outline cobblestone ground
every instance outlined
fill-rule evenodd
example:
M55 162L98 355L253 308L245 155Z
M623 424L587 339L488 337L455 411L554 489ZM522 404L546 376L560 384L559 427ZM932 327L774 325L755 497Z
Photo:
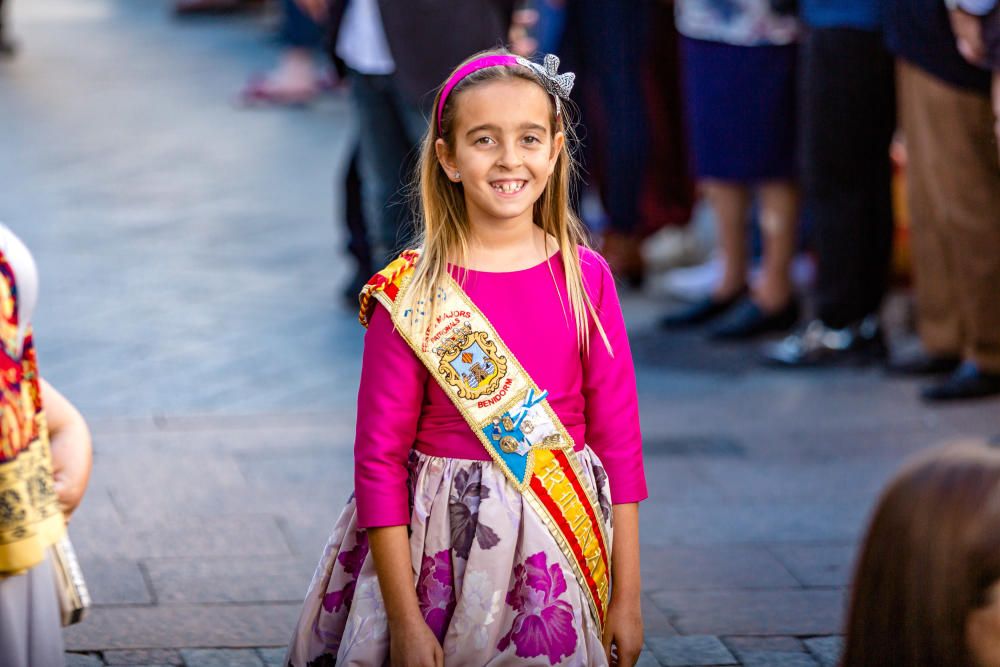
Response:
M96 463L92 487L71 528L96 605L89 619L65 633L72 665L275 665L333 518L350 490L353 411L361 336L353 315L338 308L337 288L346 275L330 186L351 145L351 117L345 101L333 97L306 111L241 111L230 100L249 72L267 67L277 54L260 17L176 23L162 0L15 0L12 24L24 47L18 60L0 65L3 149L0 153L0 216L33 246L44 278L37 327L43 373L85 411L95 433ZM642 509L647 647L641 665L833 666L850 568L865 518L879 488L907 454L953 437L1000 434L1000 408L995 401L933 410L917 403L913 383L885 379L879 372L778 373L756 368L751 347L708 348L697 335L665 337L651 326L663 304L650 297L629 294L624 300L637 362L651 497Z

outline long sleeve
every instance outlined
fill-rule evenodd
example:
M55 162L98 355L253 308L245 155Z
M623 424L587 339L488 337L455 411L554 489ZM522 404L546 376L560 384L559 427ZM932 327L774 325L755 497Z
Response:
M597 328L591 323L589 353L585 353L582 391L585 398L586 442L597 453L608 473L613 503L639 502L648 496L642 459L642 447L635 374L621 307L610 270L604 260L596 253L584 252L581 257L587 287L613 351L613 356L609 354Z
M409 346L395 330L388 312L377 304L366 333L358 401L357 424L355 443L355 489L359 528L409 524L409 515L407 481L407 461L416 436L428 374Z

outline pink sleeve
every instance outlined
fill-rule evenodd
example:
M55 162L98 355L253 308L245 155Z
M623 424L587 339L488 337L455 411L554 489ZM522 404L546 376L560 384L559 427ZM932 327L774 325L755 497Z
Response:
M583 393L585 398L586 441L602 461L608 474L612 500L616 504L642 501L648 496L642 458L642 438L640 428L635 373L621 307L610 270L603 258L593 252L583 251L581 255L584 280L614 354L610 355L596 327L591 323L589 352L584 361Z
M358 399L357 426L354 451L355 461L355 491L359 528L404 525L409 523L408 475L407 462L416 434L423 401L427 372L403 338L395 331L390 316L383 306L376 305L364 341L364 352Z

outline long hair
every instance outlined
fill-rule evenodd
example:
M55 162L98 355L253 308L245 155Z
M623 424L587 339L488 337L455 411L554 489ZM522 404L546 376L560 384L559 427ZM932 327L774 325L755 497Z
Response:
M971 612L987 604L987 591L1000 577L1000 450L980 443L960 443L932 451L905 468L884 492L868 531L855 574L842 667L969 667L975 664L966 643L966 622Z
M433 116L422 143L416 178L418 234L416 245L422 249L410 287L417 299L435 305L430 297L448 276L448 263L464 268L468 256L470 229L462 186L448 179L438 161L435 146L437 139L442 138L453 152L455 147L454 122L463 92L488 82L521 79L541 85L536 75L527 67L498 66L479 70L465 77L449 94L440 119L441 131ZM573 105L563 101L559 115L549 94L551 136L563 131L565 140L545 189L533 207L533 222L557 242L566 279L567 300L582 350L589 347L589 318L593 322L610 353L610 344L583 283L578 246L588 246L586 228L570 207L577 168L570 148L575 142ZM471 60L488 55L513 55L504 48L477 53L458 66L455 71ZM432 109L438 109L441 92L439 88Z

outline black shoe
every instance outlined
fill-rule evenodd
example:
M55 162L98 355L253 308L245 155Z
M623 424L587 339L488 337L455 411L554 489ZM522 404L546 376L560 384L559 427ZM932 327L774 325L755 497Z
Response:
M921 351L913 354L891 359L885 368L890 375L907 376L919 376L948 374L953 372L961 365L961 359L957 357L945 356L933 356Z
M877 316L871 315L860 322L840 329L832 329L819 320L814 320L798 331L779 342L766 346L763 351L762 360L766 365L794 368L826 366L860 366L885 361L887 350Z
M709 334L710 338L714 340L746 340L765 333L788 330L797 323L799 316L799 308L797 300L791 298L785 307L775 313L767 313L751 299L747 298L734 308L726 316Z
M922 398L928 401L942 401L968 399L1000 395L1000 374L981 372L973 362L964 362L943 382L925 387L921 391Z
M17 46L15 42L6 38L0 33L0 59L13 57L17 51Z
M691 327L706 323L724 313L745 297L746 290L742 289L731 297L724 299L720 299L710 296L670 314L662 318L660 322L661 327L667 329L677 329Z

